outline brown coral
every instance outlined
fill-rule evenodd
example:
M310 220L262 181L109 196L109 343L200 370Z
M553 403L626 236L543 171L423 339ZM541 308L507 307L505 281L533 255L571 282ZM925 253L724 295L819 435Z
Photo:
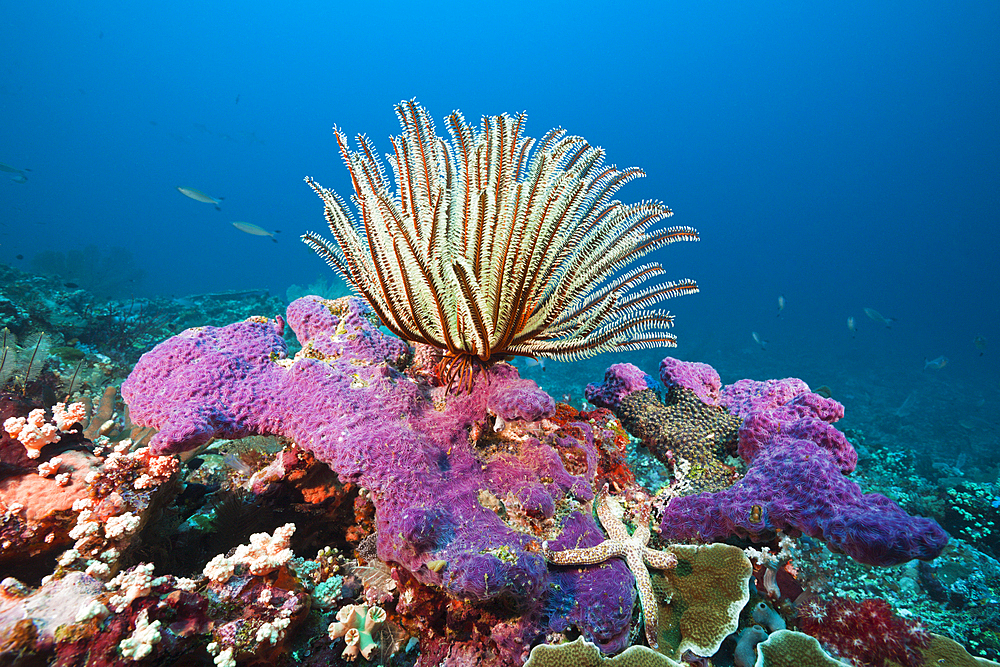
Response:
M641 390L625 397L615 412L627 431L642 440L652 454L669 466L675 466L684 461L691 465L686 477L693 492L717 491L730 487L735 478L734 469L720 461L726 454L735 452L741 420L719 406L705 405L692 390L676 385L668 391L665 401L661 402L653 390Z

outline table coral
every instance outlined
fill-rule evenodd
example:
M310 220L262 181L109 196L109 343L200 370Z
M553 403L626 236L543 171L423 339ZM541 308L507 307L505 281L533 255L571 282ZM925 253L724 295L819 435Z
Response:
M1000 663L983 658L971 656L965 648L953 640L943 636L931 633L926 647L920 649L923 665L946 665L950 667L999 667ZM904 667L900 664L889 658L885 663L887 667Z
M842 662L833 658L824 651L816 639L802 633L786 630L779 630L757 645L758 657L754 667L848 667L848 663Z
M644 646L633 646L613 658L604 657L598 647L579 637L575 641L552 645L541 644L532 649L530 656L524 667L682 667L682 663L676 662Z
M658 601L658 635L661 651L677 660L688 651L700 656L710 656L715 654L727 636L736 631L741 611L750 598L749 580L752 572L752 564L740 549L726 544L700 545L675 545L667 547L678 561L675 568L654 573L653 582Z

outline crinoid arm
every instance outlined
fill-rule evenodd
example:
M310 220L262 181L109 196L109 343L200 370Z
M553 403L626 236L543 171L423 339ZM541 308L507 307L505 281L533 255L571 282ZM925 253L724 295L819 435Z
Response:
M386 327L405 340L437 347L445 353L436 370L443 383L468 389L481 369L512 355L574 360L599 353L675 345L671 314L654 308L664 300L698 291L694 281L663 282L659 263L639 263L646 254L675 241L698 241L698 233L688 226L658 227L673 212L657 200L625 204L613 198L620 187L644 174L639 168L620 169L604 164L604 151L556 127L538 140L523 136L526 114L487 116L476 129L457 110L444 119L449 139L440 138L427 111L411 99L395 106L402 132L393 138L388 170L369 138L359 134L354 150L340 129L334 130L341 155L351 177L353 211L345 199L308 178L307 183L322 198L333 243L310 231L302 237L374 310Z

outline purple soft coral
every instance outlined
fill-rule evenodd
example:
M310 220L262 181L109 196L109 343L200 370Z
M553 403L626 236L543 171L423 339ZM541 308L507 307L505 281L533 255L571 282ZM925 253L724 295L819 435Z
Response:
M749 467L744 477L729 488L672 499L661 521L663 538L713 541L736 535L756 539L769 539L778 530L803 533L826 540L830 547L867 564L889 565L915 558L928 559L938 556L949 538L934 520L909 516L891 500L879 494L864 494L856 484L843 474L854 470L858 456L844 435L831 425L844 415L842 404L811 392L803 381L793 378L765 381L741 380L718 391L715 372L708 366L668 358L660 365L663 381L695 392L708 406L717 403L742 418L737 451ZM615 411L625 426L637 434L654 432L662 411L648 404L637 413L631 404L646 388L637 382L623 382L621 378L638 378L641 371L624 363L610 367L603 385L588 386L588 398Z
M508 527L483 501L483 495L518 505L528 518L552 519L557 499L590 500L598 460L592 437L566 442L539 432L526 434L516 452L498 451L488 457L470 442L469 431L484 428L489 412L506 421L539 419L554 413L553 399L505 363L479 374L471 393L455 395L419 385L400 372L409 353L405 344L378 332L369 308L356 298L332 301L307 296L288 306L288 322L304 347L294 360L286 358L280 324L256 319L219 328L205 327L174 337L143 356L122 388L134 423L160 428L150 445L159 453L195 448L214 436L236 438L254 434L285 435L326 463L345 481L355 481L369 489L377 512L379 557L402 564L423 582L443 587L453 596L476 601L505 596L531 609L523 610L521 647L528 647L541 631L562 631L572 622L608 651L622 649L628 640L628 616L597 622L577 604L565 608L550 601L547 615L539 611L554 580L569 590L590 591L599 599L632 600L633 581L621 567L551 574L531 535ZM576 513L561 533L569 542L601 534L591 515ZM579 450L567 458L584 463L567 472L558 452L567 446Z
M718 405L720 397L721 383L720 377L713 367L707 364L698 362L686 362L670 357L666 357L660 362L660 380L668 389L675 384L689 389L695 393L701 401L707 405Z
M662 534L665 539L694 539L711 542L737 535L754 539L769 539L777 529L793 533L800 532L826 541L832 550L842 552L865 564L887 566L913 559L931 559L938 556L949 537L934 520L908 515L891 500L881 494L864 494L856 483L844 476L829 453L812 442L783 437L773 440L767 450L758 455L745 476L732 487L723 491L676 498L666 508L661 524Z

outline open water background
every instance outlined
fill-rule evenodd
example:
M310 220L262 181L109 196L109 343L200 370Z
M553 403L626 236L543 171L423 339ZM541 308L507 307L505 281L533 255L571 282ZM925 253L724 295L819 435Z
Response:
M671 277L698 279L703 292L671 302L681 346L674 354L715 364L726 380L794 375L831 387L853 418L885 441L990 461L1000 420L1000 215L1000 4L993 2L908 2L533 3L500 5L304 2L129 3L117 2L7 3L0 27L0 162L31 170L23 184L0 176L0 261L29 270L52 264L52 252L65 253L70 281L99 266L107 296L192 294L226 289L265 288L282 295L290 284L306 285L329 271L296 237L324 227L321 204L301 180L306 174L343 193L349 186L330 127L368 134L384 152L398 127L391 105L414 96L438 119L458 108L471 120L488 113L529 111L528 135L538 136L557 124L607 149L609 163L643 166L649 176L622 189L621 199L661 198L676 212L670 223L697 227L702 242L669 246L657 253ZM554 393L575 396L614 360L606 356L579 364L525 370ZM177 185L224 197L221 211L179 195ZM232 228L237 219L280 231L277 243ZM655 375L659 351L627 357ZM865 306L897 320L890 329L864 316ZM938 371L922 367L941 354L950 362ZM769 343L764 350L751 339L753 330ZM849 315L857 321L856 336L846 328Z

